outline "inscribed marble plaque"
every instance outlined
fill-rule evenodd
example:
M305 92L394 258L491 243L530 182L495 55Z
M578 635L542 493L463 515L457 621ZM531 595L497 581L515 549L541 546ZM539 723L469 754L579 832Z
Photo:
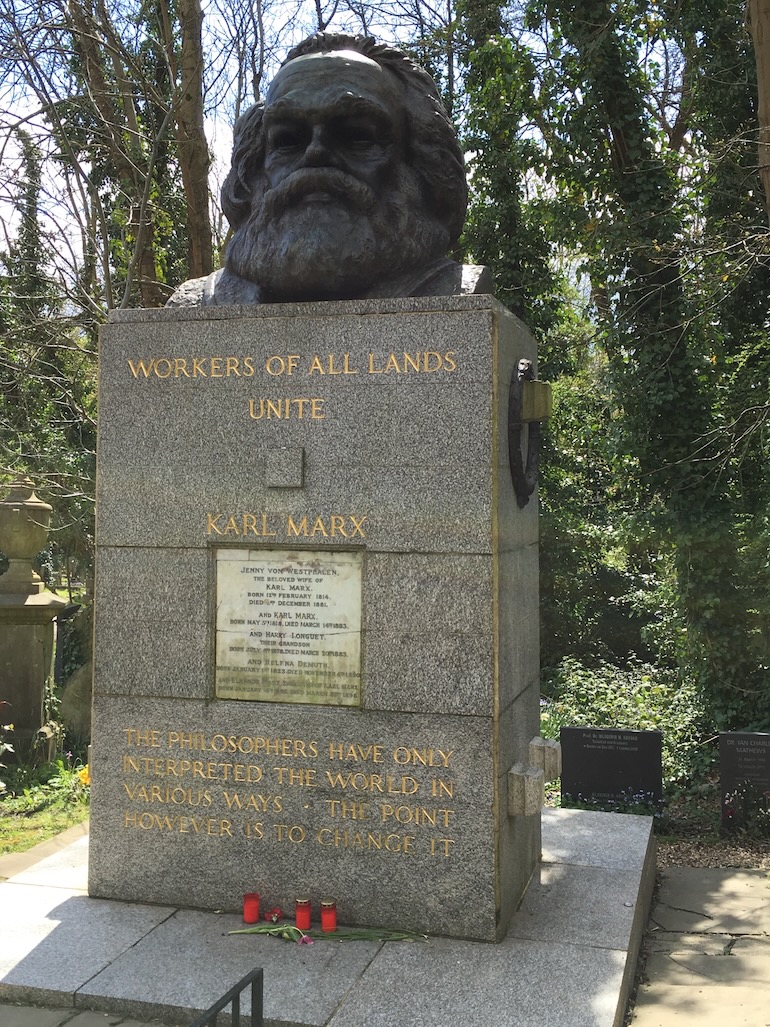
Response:
M363 554L359 552L220 548L216 555L216 694L219 698L288 703L353 706L360 705L361 675L361 607Z

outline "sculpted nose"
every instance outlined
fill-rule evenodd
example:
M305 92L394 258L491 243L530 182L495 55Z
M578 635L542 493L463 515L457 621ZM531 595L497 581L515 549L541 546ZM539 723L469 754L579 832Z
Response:
M328 143L327 135L322 126L315 126L310 140L304 154L304 163L308 166L327 166L334 163L334 154Z

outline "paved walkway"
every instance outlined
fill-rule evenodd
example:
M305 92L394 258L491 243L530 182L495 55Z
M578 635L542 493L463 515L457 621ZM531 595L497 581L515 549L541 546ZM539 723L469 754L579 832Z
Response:
M770 879L765 871L671 868L662 871L662 883L648 923L647 981L639 987L631 1027L682 1027L696 1024L700 1027L770 1027Z
M426 946L386 947L366 957L365 990L391 997L401 982L408 990L413 1012L395 1000L388 1019L372 1013L372 1006L362 999L359 1018L346 1012L349 994L328 1023L373 1027L382 1023L411 1027L423 1023L444 1027L496 1023L503 1027L619 1027L623 1017L618 988L621 975L619 920L626 916L626 936L631 924L628 896L615 888L626 887L630 849L617 828L633 827L640 842L639 819L606 814L585 814L580 818L544 817L544 863L508 938L498 947L436 939ZM770 1027L770 878L762 871L667 868L648 922L647 981L640 987L630 1027ZM0 858L0 878L15 877L0 889L2 934L6 934L8 905L2 900L16 884L31 891L56 869L58 887L71 890L84 869L82 827L30 855ZM5 973L0 959L0 1027L156 1027L152 1017L130 1008L119 1012L96 1012L74 1007L63 993L57 1009L14 1005L4 988L15 972ZM135 952L153 936L166 932L166 943L176 941L175 964L197 968L182 973L189 981L200 974L200 952L208 952L220 975L220 994L241 972L227 944L229 975L222 979L222 960L212 946L212 932L196 950L195 931L217 914L176 913L164 920L165 909L152 930L130 949ZM476 1016L456 1015L466 998L500 958L501 965L484 986L488 989L510 987L510 980L525 978L527 997L550 992L555 1000L540 1007L508 1001L501 1009L499 993ZM454 985L443 1006L425 1020L417 1012L429 993L431 976L448 971ZM614 849L615 869L595 878L588 849L594 838L604 850ZM102 973L77 990L87 998L118 994L92 984L126 959L124 938L120 955ZM293 947L269 941L264 950L292 963ZM141 981L161 950L142 962L135 956L132 971ZM169 927L179 915L192 919L175 936ZM332 946L324 957L325 973L334 974ZM615 924L597 907L609 898ZM291 1021L312 1024L325 1022L321 1014ZM125 914L156 909L118 904ZM574 944L574 929L583 930L584 949ZM351 946L333 946L334 951L352 959ZM178 1018L176 1027L183 1027L194 1018L190 1015ZM574 872L577 892L564 888ZM415 963L425 961L425 976L415 972ZM84 899L105 908L114 904ZM37 943L44 950L52 935ZM384 960L383 974L372 972ZM225 924L215 934L223 939Z

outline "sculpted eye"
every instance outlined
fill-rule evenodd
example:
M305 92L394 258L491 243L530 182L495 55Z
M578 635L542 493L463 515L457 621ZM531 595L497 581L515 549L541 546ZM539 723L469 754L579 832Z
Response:
M268 131L268 145L271 150L286 150L306 146L305 134L299 126L278 126Z
M383 137L377 125L369 121L357 119L337 122L335 134L340 145L352 148L367 148L386 143L387 139Z

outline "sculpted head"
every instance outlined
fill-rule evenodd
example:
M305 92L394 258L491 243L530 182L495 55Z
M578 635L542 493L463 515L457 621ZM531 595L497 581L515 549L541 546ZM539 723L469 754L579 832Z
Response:
M453 129L432 79L403 53L367 38L319 33L292 50L267 91L266 100L247 111L235 126L232 167L222 190L223 209L234 231L225 259L229 271L258 284L264 301L338 299L377 294L378 282L408 276L444 256L461 232L468 197L462 157Z

